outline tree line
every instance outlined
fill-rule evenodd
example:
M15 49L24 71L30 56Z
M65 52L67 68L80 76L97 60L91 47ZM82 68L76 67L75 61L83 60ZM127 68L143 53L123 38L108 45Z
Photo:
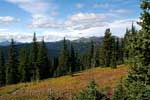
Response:
M86 52L82 53L82 54L77 51L72 43L68 41L64 38L60 54L58 57L53 58L52 59L48 53L48 50L46 44L43 39L41 42L37 42L36 34L34 33L32 45L28 47L26 46L25 46L20 49L17 48L15 43L13 39L11 41L8 52L8 58L4 57L4 51L3 53L1 49L0 52L0 85L2 86L6 84L15 84L19 82L26 82L40 80L45 79L51 77L55 77L64 75L68 74L73 75L75 72L87 69L101 66L102 67L111 67L116 68L117 65L123 63L123 57L124 53L123 48L123 39L111 35L110 29L106 29L105 35L102 43L98 43L91 41L90 46L88 46L88 48Z

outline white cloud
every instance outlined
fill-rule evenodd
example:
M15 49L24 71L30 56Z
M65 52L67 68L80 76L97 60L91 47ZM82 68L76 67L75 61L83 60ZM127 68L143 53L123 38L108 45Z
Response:
M53 3L50 0L49 2L45 0L5 0L8 2L16 5L20 8L29 13L30 13L32 18L31 19L31 23L30 21L29 26L32 28L36 28L41 27L39 28L51 27L55 27L55 25L51 24L51 20L52 22L51 18L54 16L58 15L59 13L57 11L58 6Z
M17 21L18 20L13 17L9 16L2 16L4 17L0 17L0 23L9 23Z
M123 9L117 9L115 10L110 10L110 12L114 13L123 14L127 14L133 12L131 10Z
M53 18L40 15L33 16L33 20L31 24L29 26L32 28L46 28L50 29L51 28L55 29L58 28L56 29L72 30L80 30L87 29L95 27L101 27L105 25L106 25L106 20L108 21L110 21L106 19L109 17L113 17L113 15L112 14L108 14L94 13L78 13L73 15L72 15L67 18L67 19L62 22L60 22L57 20Z
M109 24L108 27L111 28L111 29L114 34L114 35L118 36L122 36L122 38L126 30L126 28L131 28L132 22L134 22L134 25L138 31L140 29L142 28L136 23L140 20L138 19L124 19L122 20L116 20Z
M58 6L50 1L42 0L5 0L8 2L16 5L20 8L29 13L32 15L38 15L36 14L45 15L50 15L51 16L58 15L58 12L56 11L58 8Z
M45 13L45 12L48 8L48 7L51 5L47 3L40 0L5 0L11 3L15 4L25 11L31 13L32 14Z
M76 3L76 8L80 9L84 7L84 4L78 3L77 5Z
M58 24L57 21L56 21L51 17L49 17L41 15L33 15L32 18L33 18L31 23L29 25L30 28L59 28L60 26L59 22Z
M0 28L0 32L7 31L9 29L4 28Z
M110 14L106 14L94 13L77 13L77 14L70 16L65 23L66 27L69 29L76 30L80 30L87 29L95 27L101 27L105 25L106 24L105 22L108 16L112 16Z
M107 3L97 3L92 6L95 8L107 8L111 7L111 5Z
M103 36L106 29L109 28L110 28L113 35L120 36L122 37L124 35L126 28L131 28L132 21L134 21L134 24L138 30L139 29L141 28L135 23L139 20L137 19L125 19L121 20L115 20L106 24L107 25L99 26L94 26L90 28L86 28L79 30L81 29L76 30L75 28L75 30L71 29L65 29L62 31L52 31L48 30L44 32L41 34L37 34L37 37L38 41L42 40L43 36L46 42L49 42L55 41L62 40L64 36L65 37L68 39L72 40L77 39L82 37L99 36ZM11 40L9 39L13 38L17 41L22 42L31 42L33 37L33 33L29 33L13 32L6 32L10 30L6 30L5 32L0 32L0 40Z

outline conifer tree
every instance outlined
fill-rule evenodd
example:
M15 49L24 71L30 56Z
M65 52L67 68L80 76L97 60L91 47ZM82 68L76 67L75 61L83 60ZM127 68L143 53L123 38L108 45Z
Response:
M109 67L111 63L111 51L112 41L112 37L110 31L110 29L106 29L104 39L100 49L100 61L101 65L105 67Z
M117 48L116 46L117 44L115 40L115 38L112 38L112 46L111 51L112 49L111 54L111 66L112 68L116 68L117 66L117 50L116 52ZM119 59L118 58L118 60L119 60Z
M68 48L65 37L63 41L63 45L59 58L59 65L57 71L58 76L66 74L69 72L69 65L70 67L69 58L69 52Z
M31 74L30 72L31 76L31 79L32 81L37 80L39 80L40 76L39 78L39 71L37 59L38 55L39 48L36 37L36 33L34 33L33 41L32 45L31 58L31 66L30 70Z
M124 59L127 60L129 59L129 49L130 51L129 47L130 43L130 39L131 35L130 34L130 30L128 29L126 29L126 32L124 38L124 43L123 41L124 45Z
M95 51L94 46L94 42L92 41L91 40L89 52L89 57L88 55L89 59L88 57L89 61L88 60L89 64L89 68L94 67L95 67L95 56L94 58L95 54L94 56Z
M121 49L120 45L121 47L119 38L116 38L116 43L112 45L114 46L112 47L116 46L115 53L116 51L116 58L117 64L120 64L120 54L121 56L120 52L121 54L120 49ZM116 44L116 45L115 46L115 44Z
M99 64L100 66L104 66L104 54L103 43L100 44L99 55Z
M14 84L18 82L19 80L18 65L18 60L17 49L13 39L12 38L11 43L9 48L8 61L8 62L6 70L6 84Z
M97 86L97 85L94 80L92 80L87 88L83 90L73 97L73 100L110 100L106 95L98 91Z
M89 57L87 52L85 52L85 53L81 55L81 59L82 65L81 64L82 68L80 69L84 70L89 68Z
M50 75L56 77L57 75L58 62L58 57L55 57L53 60L52 66L53 66L51 71L52 75Z
M122 37L120 40L120 47L119 52L120 50L119 54L120 52L119 56L121 57L119 57L120 59L120 63L118 64L123 64L124 62L124 39Z
M78 66L77 63L77 54L75 52L73 45L71 44L70 58L70 72L71 76L77 69L76 67Z
M124 46L126 61L132 60L130 58L134 57L135 55L134 56L134 51L132 47L133 47L134 43L133 45L135 39L136 39L137 30L136 29L133 22L132 21L132 25L130 30L128 29L127 28L126 33L124 39Z
M92 61L93 63L93 67L98 67L100 65L99 60L100 59L99 56L100 56L99 53L99 47L98 49L95 45L94 50L93 61Z
M30 75L29 71L30 73L29 64L29 60L28 53L26 47L22 47L24 48L21 48L19 58L19 71L20 77L19 77L21 82L31 81L30 80Z
M123 80L122 78L117 86L117 88L115 88L114 93L112 99L113 100L127 100L126 97L127 94L126 93L125 87L123 82L125 81Z
M82 67L81 61L81 57L77 51L76 51L75 55L76 59L76 64L75 71L81 71L83 66Z
M39 71L40 79L44 79L49 77L50 75L50 66L51 68L49 60L48 53L46 45L44 41L44 39L43 39L41 44L40 45L39 49L37 63L38 61Z
M6 72L5 65L5 60L4 55L1 49L0 52L0 86L6 85L5 84L5 70Z
M150 16L150 0L143 0L141 6L143 13L142 12L140 19L141 19L141 23L140 21L139 24L142 28L137 34L135 34L133 39L132 46L132 51L131 53L135 56L131 56L132 64L131 62L129 73L126 80L125 81L125 87L126 93L127 95L125 96L126 100L149 100L150 98L150 63L150 47L149 49L150 43L150 20L149 22Z

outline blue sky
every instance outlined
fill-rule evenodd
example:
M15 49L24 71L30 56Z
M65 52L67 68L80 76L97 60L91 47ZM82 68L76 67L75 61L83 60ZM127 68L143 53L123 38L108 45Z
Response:
M126 28L130 27L133 20L135 22L139 20L139 16L141 12L140 7L140 0L0 0L0 41L11 40L9 39L13 38L17 41L22 42L28 42L32 41L32 37L34 32L38 33L37 34L38 40L40 40L44 37L45 41L55 41L60 40L64 37L65 37L71 40L76 39L82 37L99 36L103 36L104 32L106 28L111 28L112 35L116 35L121 37L124 35ZM135 24L138 29L140 27Z

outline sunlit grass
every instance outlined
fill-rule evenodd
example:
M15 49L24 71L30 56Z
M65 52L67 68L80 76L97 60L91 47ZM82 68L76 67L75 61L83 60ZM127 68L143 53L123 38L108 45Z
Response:
M56 78L52 78L45 80L37 82L25 83L20 83L16 85L10 85L5 87L1 87L0 90L0 100L48 100L48 95L54 92L58 96L65 96L70 98L72 94L76 93L82 89L86 87L91 79L95 79L96 82L101 90L105 91L109 91L113 89L119 79L127 74L127 69L129 68L125 65L119 65L117 69L107 68L99 68L101 67L91 69L75 74L74 77L72 77L68 75Z

